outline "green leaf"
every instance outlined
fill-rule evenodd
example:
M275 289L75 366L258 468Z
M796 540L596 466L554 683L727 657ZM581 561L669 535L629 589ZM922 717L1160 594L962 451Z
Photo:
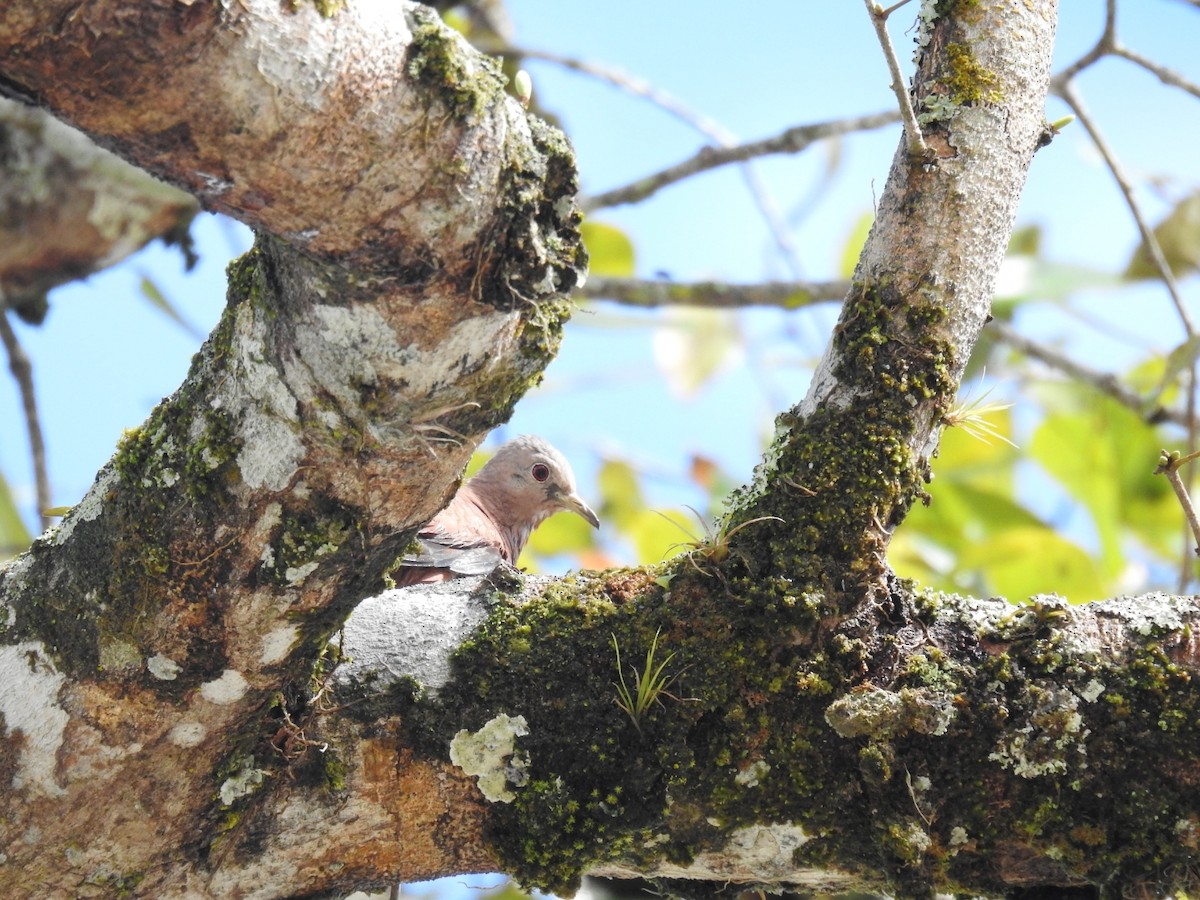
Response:
M157 309L165 315L191 336L199 340L204 338L203 333L188 321L181 314L149 276L142 274L140 282L140 290L144 297Z
M1168 266L1173 274L1179 277L1200 269L1200 190L1183 199L1153 231ZM1159 278L1160 274L1153 264L1144 241L1135 251L1124 274L1127 278L1134 279Z
M869 212L859 217L853 226L844 244L839 265L839 273L842 278L847 279L852 277L863 248L874 221L874 214Z
M599 514L602 520L621 532L625 532L640 513L644 511L645 505L637 475L631 466L623 461L609 459L602 463L597 476L597 486L600 497L600 507Z
M679 397L685 399L692 396L724 367L740 357L742 350L742 338L735 315L726 311L686 307L674 307L667 310L653 336L653 350L655 361L672 391Z
M1171 385L1175 382L1176 377L1186 369L1190 369L1200 355L1200 335L1193 335L1172 350L1167 356L1159 388L1155 395L1155 399Z
M546 557L564 554L575 554L593 547L595 531L588 523L573 513L565 512L553 516L534 531L527 544L527 551L537 556Z
M1165 438L1130 411L1083 385L1064 385L1040 389L1039 394L1052 410L1036 431L1029 450L1035 460L1089 511L1100 540L1103 571L1113 577L1125 567L1121 543L1131 523L1140 522L1151 530L1138 536L1153 549L1161 546L1155 533L1179 527L1178 510L1172 516L1167 479L1152 474Z
M32 541L32 536L23 523L5 479L0 474L0 559L7 558L25 550Z
M1013 601L1020 601L1038 593L1054 591L1076 604L1102 598L1107 592L1106 582L1099 572L1095 561L1079 546L1043 525L1009 530L986 541L967 545L960 556L959 565L965 569L978 569L984 573L988 589Z
M590 258L589 270L592 274L611 277L631 277L635 270L635 254L633 244L623 231L611 225L593 220L585 220L581 227L581 234Z
M632 540L639 564L648 565L657 563L686 551L690 543L702 537L703 528L687 510L672 510L664 512L643 508L634 518L624 532Z

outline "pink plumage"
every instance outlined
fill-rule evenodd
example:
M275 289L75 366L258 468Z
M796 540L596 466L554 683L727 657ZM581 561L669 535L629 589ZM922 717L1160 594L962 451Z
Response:
M522 436L504 444L475 476L462 486L449 505L418 531L416 540L420 550L405 557L395 580L397 586L445 581L455 577L488 574L502 561L514 565L534 528L556 511L572 511L598 528L598 517L577 493L572 468L559 451L538 436Z

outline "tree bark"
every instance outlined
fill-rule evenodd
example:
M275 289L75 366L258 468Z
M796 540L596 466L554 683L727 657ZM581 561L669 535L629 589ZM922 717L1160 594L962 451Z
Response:
M0 308L14 309L25 321L40 322L46 313L46 293L54 287L113 265L158 237L182 241L199 206L193 196L169 187L103 149L43 111L0 97L0 210Z
M230 268L229 309L180 390L126 441L64 524L0 574L7 615L1 650L3 892L15 895L189 897L306 896L437 875L503 867L529 885L569 892L584 871L809 888L1000 894L1019 886L1072 885L1151 894L1187 885L1197 854L1196 606L1190 599L1140 598L1075 609L1047 596L1026 607L919 593L891 577L881 554L926 477L938 430L980 328L1028 165L1047 134L1042 118L1054 24L1053 5L965 1L924 5L914 95L931 155L898 153L839 325L807 398L781 418L775 443L716 537L667 566L551 581L505 575L378 594L411 533L443 503L474 442L506 414L551 355L582 265L573 166L563 140L504 97L498 72L413 4L353 3L330 18L264 1L143 7L39 1L0 11L0 75L129 158L261 230L256 249ZM658 672L642 702L618 690Z
M497 66L473 53L429 11L415 4L355 3L328 20L306 5L290 12L276 3L125 5L9 4L0 14L0 53L8 91L37 99L133 161L260 229L257 247L230 268L229 308L180 389L123 443L87 495L58 528L0 574L8 616L3 647L5 752L3 892L17 896L32 884L46 897L137 892L144 896L230 896L219 852L266 769L252 761L292 752L272 749L292 698L302 695L329 636L356 601L377 588L411 533L445 503L475 443L502 420L551 358L586 258L579 239L574 167L566 141L507 98ZM450 810L467 782L418 763L406 776L443 791ZM258 873L257 881L282 896L321 885ZM405 808L387 810L400 839L421 830ZM393 871L412 877L433 873L433 864L415 853ZM488 860L483 842L460 840L454 860ZM422 796L427 811L439 806L436 793Z

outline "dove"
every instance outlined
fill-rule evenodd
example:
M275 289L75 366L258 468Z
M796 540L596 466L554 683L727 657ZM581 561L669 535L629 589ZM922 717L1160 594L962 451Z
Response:
M439 582L462 576L490 574L502 561L514 565L533 530L548 517L562 510L576 513L594 527L599 527L599 518L577 492L572 468L562 454L541 437L523 435L503 444L475 476L466 482L447 506L416 533L417 551L406 555L394 577L396 586Z

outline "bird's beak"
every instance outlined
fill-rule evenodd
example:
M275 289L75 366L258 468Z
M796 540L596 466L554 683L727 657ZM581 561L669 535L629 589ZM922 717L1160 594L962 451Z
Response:
M596 514L577 493L562 493L558 498L562 509L576 513L595 528L599 527L599 520Z

